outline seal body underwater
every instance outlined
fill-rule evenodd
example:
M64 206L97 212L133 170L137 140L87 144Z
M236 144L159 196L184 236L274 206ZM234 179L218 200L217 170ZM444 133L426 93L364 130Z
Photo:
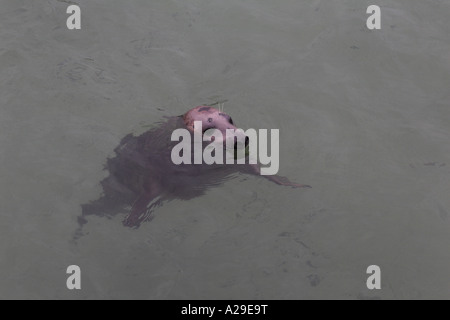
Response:
M82 227L87 221L87 216L94 215L110 217L119 213L125 213L126 217L123 222L125 226L137 228L142 222L150 219L155 208L165 201L176 199L188 200L203 195L208 188L219 185L229 179L236 177L237 172L254 175L260 175L260 166L256 164L174 164L171 158L171 150L178 142L171 141L172 132L176 129L183 128L194 134L194 121L201 121L204 133L206 129L217 129L226 137L226 129L237 129L230 116L210 106L199 106L190 110L182 116L168 117L166 121L139 136L128 135L124 137L114 151L116 156L108 159L105 166L110 175L101 182L104 194L98 199L82 206L82 213L78 220L80 227L78 233L80 237ZM299 188L311 186L293 183L287 178L275 175L265 175L264 178L281 185ZM247 138L244 143L249 143Z

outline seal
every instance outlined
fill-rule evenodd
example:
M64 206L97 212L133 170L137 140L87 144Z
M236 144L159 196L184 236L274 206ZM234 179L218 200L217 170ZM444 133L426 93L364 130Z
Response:
M171 134L175 129L184 128L194 134L194 121L201 121L204 133L207 129L219 129L225 137L227 129L238 129L229 115L210 106L197 106L181 116L168 117L165 122L161 122L154 128L138 136L126 135L115 149L115 156L107 160L105 167L110 175L101 182L103 189L103 195L98 199L82 206L82 214L78 219L79 227L78 237L82 227L86 223L88 215L94 215L110 217L119 213L128 213L122 223L126 226L136 228L144 221L151 219L154 209L165 201L176 199L188 200L203 195L208 188L219 185L228 180L236 177L236 173L242 173L260 176L260 164L207 164L195 165L183 164L175 165L171 160L171 151L176 142L171 141ZM296 188L311 187L292 182L287 178L276 175L264 175L263 177L279 185L288 186ZM245 144L249 143L246 137Z

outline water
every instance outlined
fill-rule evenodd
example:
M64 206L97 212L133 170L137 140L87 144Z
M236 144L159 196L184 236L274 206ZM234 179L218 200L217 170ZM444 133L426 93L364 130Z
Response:
M346 0L333 1L205 0L76 1L82 9L82 30L66 29L66 1L0 0L0 251L0 298L109 298L170 299L174 298L295 299L307 298L374 299L411 299L450 298L450 215L449 184L450 157L450 116L448 87L450 83L450 2L441 0L377 1L382 9L382 30L369 31L366 27L368 1ZM182 114L192 106L226 100L225 109L242 128L280 128L280 173L297 182L313 185L313 189L301 190L281 187L260 178L243 176L190 201L174 200L157 209L154 220L135 230L122 227L122 215L112 218L90 217L83 236L76 244L72 240L82 204L98 198L101 192L100 181L108 174L101 168L123 136L131 132L139 134L165 116ZM69 291L66 287L66 268L74 263L82 269L82 291ZM368 265L379 265L382 273L382 290L369 291L366 286Z

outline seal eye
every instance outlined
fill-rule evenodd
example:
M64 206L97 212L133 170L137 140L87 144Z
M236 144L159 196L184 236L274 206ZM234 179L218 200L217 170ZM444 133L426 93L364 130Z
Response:
M234 123L231 117L229 119L229 123L233 125L234 125Z
M210 122L210 123L214 120L212 118L208 118L208 122Z

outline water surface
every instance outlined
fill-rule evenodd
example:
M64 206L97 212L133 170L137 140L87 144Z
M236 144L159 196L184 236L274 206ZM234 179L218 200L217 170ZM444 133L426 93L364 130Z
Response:
M82 9L82 30L70 31L66 28L68 2L51 0L0 0L0 298L81 298L100 299L123 298L158 299L189 298L279 299L326 298L355 299L449 298L450 286L450 199L450 116L448 87L450 83L450 4L446 1L416 0L377 1L382 9L382 30L368 31L366 24L368 2L354 0L316 1L228 0L76 1ZM100 197L105 162L126 133L142 133L165 116L180 115L193 106L226 100L225 109L242 128L280 128L280 174L314 187L308 190L284 188L260 178L243 176L190 201L175 200L158 209L154 219L137 230L122 227L120 215L110 219L90 216L84 235L75 244L72 239L83 204ZM66 290L66 268L75 263L82 269L82 291ZM382 269L382 291L369 291L366 286L366 268L374 263Z

